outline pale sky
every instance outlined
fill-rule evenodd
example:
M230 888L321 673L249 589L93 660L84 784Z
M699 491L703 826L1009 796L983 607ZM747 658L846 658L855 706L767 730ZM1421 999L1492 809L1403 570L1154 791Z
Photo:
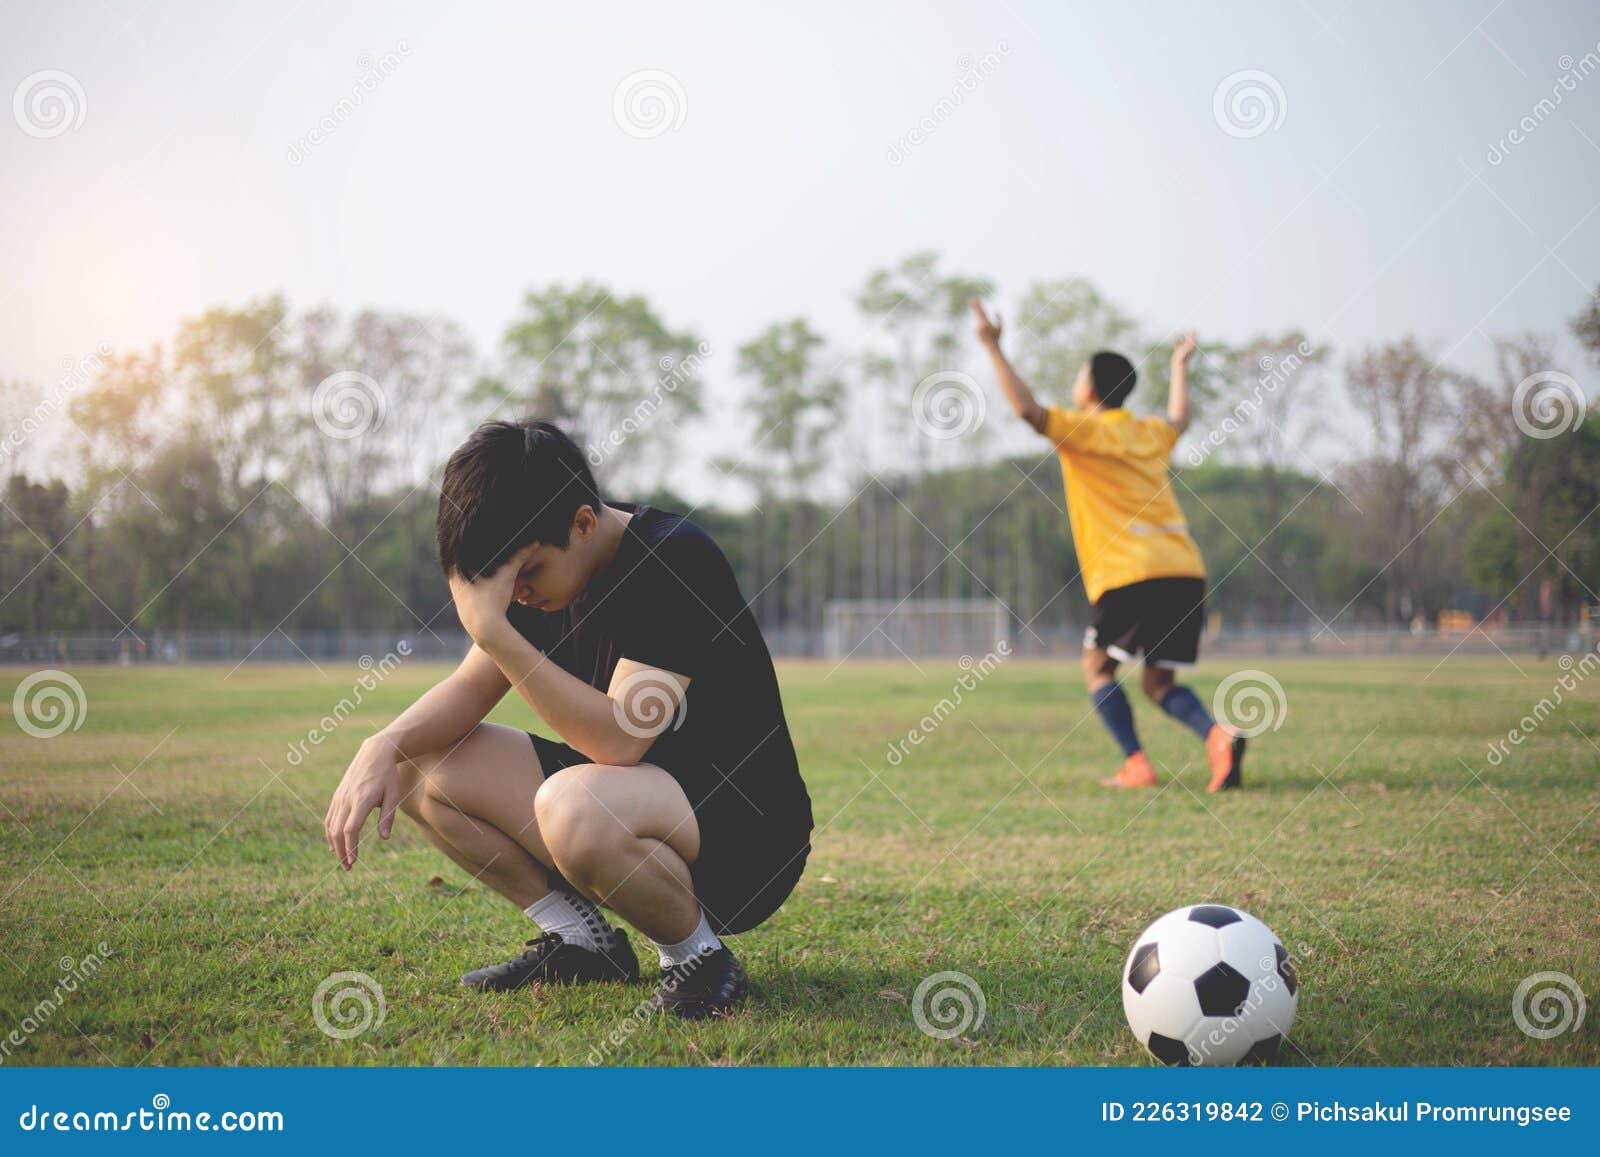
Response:
M727 352L769 322L801 313L846 348L863 333L851 299L868 272L919 248L939 249L949 269L992 275L1007 313L1030 281L1080 273L1156 331L1192 326L1223 340L1299 326L1340 353L1413 332L1463 368L1490 371L1488 335L1535 329L1558 333L1565 369L1595 392L1565 325L1600 280L1600 17L1593 3L1031 4L645 4L0 2L0 90L13 104L0 126L0 380L54 381L64 358L167 340L181 318L282 290L295 306L381 307L451 316L491 354L527 287L590 277L649 297L672 325L691 327ZM644 69L663 73L672 122L658 135L629 134L613 111L619 83ZM1220 123L1215 99L1224 78L1249 70L1273 109L1264 131ZM30 78L47 69L65 73L72 126L42 125L18 101ZM387 53L395 66L345 115L333 111ZM732 400L732 356L710 371L713 399ZM307 148L307 134L327 116L333 131ZM908 148L907 135L926 117L933 130ZM1526 116L1533 127L1517 145L1505 140Z

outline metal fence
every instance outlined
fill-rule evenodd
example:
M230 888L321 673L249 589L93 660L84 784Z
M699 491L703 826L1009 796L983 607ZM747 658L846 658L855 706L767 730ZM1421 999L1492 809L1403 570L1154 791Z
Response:
M427 661L456 662L467 652L469 641L463 632L404 634L389 632L292 632L277 630L267 634L234 631L147 635L68 633L0 636L0 664L34 666L171 664L310 663L377 660L392 652ZM1333 625L1325 628L1317 626L1210 631L1203 641L1202 656L1248 656L1338 658L1468 655L1544 656L1580 653L1600 645L1600 634L1593 623L1585 627L1532 624L1457 631L1391 629ZM1081 648L1084 626L1067 624L1029 625L1013 621L1006 626L1013 656L1073 656ZM789 658L847 655L821 626L765 626L768 647L775 656ZM889 649L872 646L858 647L852 659L918 657L951 654L951 639L934 632L928 649L915 646L916 634L900 632ZM968 649L976 657L994 645L986 628L983 645Z
M984 599L844 599L827 601L824 608L823 652L829 659L890 658L901 656L979 656L991 652L1002 642L1010 643L1012 616L1001 599Z
M1575 654L1595 647L1600 638L1595 628L1544 624L1524 624L1458 631L1330 625L1324 628L1314 624L1302 627L1262 628L1237 628L1205 633L1201 656L1251 655L1275 657L1362 658L1463 655L1548 655ZM1012 645L1017 655L1050 655L1074 653L1082 646L1083 626L1053 626L1020 629L1012 635Z
M115 635L78 633L0 636L0 664L115 664L120 665L206 663L218 664L332 662L377 659L392 652L427 660L459 660L469 647L466 635L459 632L427 633L408 635L391 632L289 632L278 630L265 634L235 631L135 634L126 631Z

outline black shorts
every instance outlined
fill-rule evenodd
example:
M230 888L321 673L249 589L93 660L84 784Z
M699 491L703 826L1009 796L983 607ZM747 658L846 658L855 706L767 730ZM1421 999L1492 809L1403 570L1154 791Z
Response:
M790 895L802 875L810 848L808 833L797 836L770 825L753 824L747 815L729 815L729 810L706 807L694 809L700 832L700 854L689 867L697 898L717 935L732 935L752 929L769 919ZM594 762L569 745L529 732L535 752L545 778L567 767ZM572 887L551 869L552 884L570 891Z
M1084 640L1085 649L1103 649L1118 660L1130 662L1141 657L1145 665L1169 668L1192 668L1197 661L1204 620L1205 580L1192 577L1153 578L1105 591L1095 604Z

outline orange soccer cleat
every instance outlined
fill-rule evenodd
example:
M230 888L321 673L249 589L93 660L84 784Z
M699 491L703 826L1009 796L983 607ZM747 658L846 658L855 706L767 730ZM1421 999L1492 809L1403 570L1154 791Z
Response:
M1116 776L1102 780L1102 786L1134 789L1156 787L1159 779L1142 749L1129 756Z
M1246 745L1245 737L1233 734L1220 725L1214 724L1206 738L1205 744L1212 775L1207 790L1211 793L1242 786L1242 762Z

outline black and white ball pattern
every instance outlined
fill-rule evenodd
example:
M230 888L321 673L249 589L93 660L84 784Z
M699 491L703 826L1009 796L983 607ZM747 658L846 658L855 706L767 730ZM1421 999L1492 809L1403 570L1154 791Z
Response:
M1293 1021L1297 1006L1298 979L1282 943L1264 923L1245 912L1221 904L1202 904L1171 911L1153 922L1137 940L1124 966L1122 990L1124 1009L1133 1034L1159 1062L1174 1065L1226 1065L1265 1062L1274 1056Z

